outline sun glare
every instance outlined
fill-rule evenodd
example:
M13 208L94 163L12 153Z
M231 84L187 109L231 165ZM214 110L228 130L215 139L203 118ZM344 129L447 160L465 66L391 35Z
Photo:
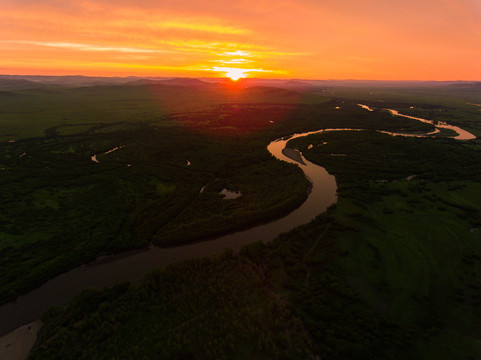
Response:
M231 68L225 71L225 77L228 77L234 81L236 81L242 78L246 77L246 71L245 69L235 68Z
M229 78L234 81L236 81L240 79L249 77L250 73L254 72L258 72L281 73L285 73L277 70L266 70L259 68L245 68L223 67L219 67L215 66L211 68L206 70L210 71L214 71L227 78Z

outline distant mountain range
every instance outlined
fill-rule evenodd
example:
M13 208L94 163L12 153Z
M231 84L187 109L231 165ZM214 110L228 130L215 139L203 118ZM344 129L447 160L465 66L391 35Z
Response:
M76 87L118 85L138 86L147 85L177 86L198 88L234 84L238 87L273 87L301 91L318 88L335 87L430 87L445 86L458 89L481 89L481 82L473 81L391 81L369 80L305 80L293 79L289 80L279 79L267 79L245 78L233 83L230 79L222 78L204 78L140 77L131 76L127 77L100 77L76 76L53 76L31 75L0 75L0 90L9 91L27 89L41 89L61 87Z

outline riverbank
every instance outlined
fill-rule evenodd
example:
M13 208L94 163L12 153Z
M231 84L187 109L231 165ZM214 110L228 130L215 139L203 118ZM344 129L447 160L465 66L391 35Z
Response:
M0 339L0 359L5 360L25 360L28 356L32 348L36 341L38 332L41 328L43 324L39 321L36 321L23 326L6 335Z
M309 222L337 201L337 186L334 176L330 175L324 168L306 161L304 166L285 156L282 152L286 145L287 141L278 139L271 142L267 147L272 156L282 161L297 164L312 183L312 188L303 204L286 215L276 220L214 239L175 247L165 248L151 247L145 251L139 251L129 256L123 258L120 254L115 256L113 261L108 257L100 259L92 266L82 265L52 279L30 292L17 298L14 302L8 303L0 307L0 316L3 320L0 324L0 333L11 331L26 322L38 319L43 312L53 305L62 305L73 299L78 293L87 288L101 288L125 281L134 282L140 280L145 273L173 263L199 257L220 254L227 248L237 251L247 244L257 241L269 241L284 233L289 231L298 226ZM296 133L296 138L303 135Z

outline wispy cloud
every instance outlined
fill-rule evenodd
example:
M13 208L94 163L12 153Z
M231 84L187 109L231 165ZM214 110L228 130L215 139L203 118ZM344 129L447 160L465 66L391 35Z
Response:
M209 41L198 39L172 39L170 40L157 40L156 43L183 49L187 49L195 51L204 51L216 55L220 52L223 52L224 56L239 56L240 53L247 54L247 49L250 52L254 50L259 51L268 50L267 47L256 44L250 43L218 41ZM231 51L232 55L228 55ZM239 49L245 49L243 50L237 50Z
M226 51L217 55L222 56L230 56L228 57L235 56L240 56L247 57L252 56L252 54L248 52L239 50L235 51Z
M71 69L77 73L136 74L202 76L208 71L216 71L220 68L285 69L290 76L298 78L366 78L366 71L373 71L369 78L386 79L481 79L481 48L475 45L481 38L480 0L412 0L398 1L374 0L367 2L363 0L299 0L295 1L259 0L220 1L216 0L120 0L0 0L0 67L29 71L39 70L45 73L67 72ZM263 71L251 73L268 77L275 73Z
M215 62L225 64L243 64L252 62L252 60L242 59L232 59L228 60L212 60Z
M250 30L228 26L222 25L193 22L171 21L164 22L158 23L157 22L156 26L167 29L176 29L196 31L203 32L208 32L222 34L238 35L245 34L249 34Z
M224 67L220 67L214 66L214 67L202 70L209 71L227 73L231 72L234 70L241 71L246 74L253 72L262 72L267 73L282 74L286 74L287 72L283 70L276 70L257 68L244 68Z
M0 41L1 43L18 44L34 45L39 46L59 48L82 51L109 52L134 53L162 53L169 52L168 50L154 49L137 48L127 47L105 46L100 45L79 43L61 42L27 41L29 40L9 40L5 41Z

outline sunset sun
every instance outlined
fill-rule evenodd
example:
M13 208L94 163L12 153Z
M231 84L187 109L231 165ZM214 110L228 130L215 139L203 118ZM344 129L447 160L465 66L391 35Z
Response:
M246 77L246 70L238 68L231 68L225 71L225 77L227 77L234 81L236 81L242 78Z

